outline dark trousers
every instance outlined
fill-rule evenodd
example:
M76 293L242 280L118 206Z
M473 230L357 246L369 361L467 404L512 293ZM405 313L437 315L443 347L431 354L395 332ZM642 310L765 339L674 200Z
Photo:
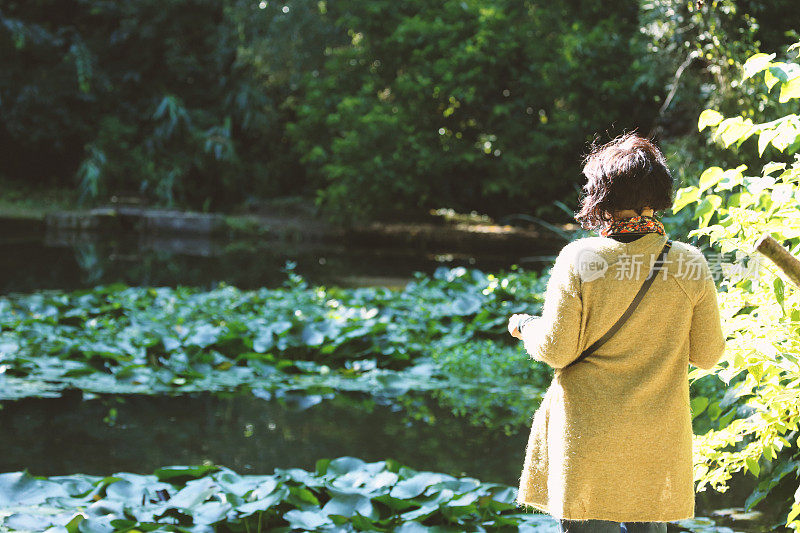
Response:
M572 521L573 520L560 520L560 530L564 533L666 533L667 529L667 522L630 522L622 523L610 521L598 520Z

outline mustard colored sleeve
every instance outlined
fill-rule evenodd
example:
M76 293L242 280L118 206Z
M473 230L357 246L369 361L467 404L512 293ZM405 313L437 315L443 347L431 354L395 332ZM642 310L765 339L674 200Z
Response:
M533 359L543 362L556 369L564 367L579 356L579 341L582 307L580 288L580 277L571 263L569 250L565 247L556 259L547 284L541 316L525 325L522 332L522 340L526 351Z
M704 259L704 284L702 292L693 309L689 339L690 343L689 350L689 362L696 367L706 370L713 368L722 357L725 347L725 337L722 328L716 287L706 261Z

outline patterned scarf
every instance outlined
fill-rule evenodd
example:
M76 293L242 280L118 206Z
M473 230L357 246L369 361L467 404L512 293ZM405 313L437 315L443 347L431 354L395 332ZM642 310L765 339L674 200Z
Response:
M662 222L651 216L644 215L624 218L614 221L601 230L601 236L608 236L612 234L629 233L638 233L642 234L655 232L665 236L665 230Z

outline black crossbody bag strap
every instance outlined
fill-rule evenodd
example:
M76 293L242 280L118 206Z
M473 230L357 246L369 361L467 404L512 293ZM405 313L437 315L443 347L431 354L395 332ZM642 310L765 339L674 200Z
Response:
M668 238L663 248L660 255L654 263L648 276L630 304L624 313L604 335L581 353L579 357L564 367L564 369L582 360L611 338L624 323L634 311L651 285L656 276L656 274L662 267L672 243Z

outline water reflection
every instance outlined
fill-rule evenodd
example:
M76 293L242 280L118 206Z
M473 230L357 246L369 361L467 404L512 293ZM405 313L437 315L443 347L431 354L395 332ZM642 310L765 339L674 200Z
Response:
M211 289L221 281L245 289L280 286L287 278L282 270L288 260L297 262L296 271L315 284L347 286L370 285L403 286L417 270L432 274L440 265L474 267L489 271L508 269L514 263L530 269L540 269L553 257L526 250L521 254L464 254L397 247L356 247L334 242L298 243L284 241L224 240L199 237L174 238L142 235L100 235L73 233L62 233L45 237L0 238L0 293L33 291L43 289L71 290L116 282L137 286L165 286L188 285Z
M0 415L5 438L0 441L0 472L26 468L34 474L53 475L79 472L99 475L115 471L148 472L167 464L195 464L209 461L230 467L242 473L269 473L276 467L314 468L317 458L354 455L370 462L391 457L416 468L444 472L454 475L473 475L485 481L516 482L526 439L522 432L510 436L485 428L476 428L430 403L420 417L392 403L361 394L314 396L283 394L265 401L250 395L227 397L205 394L177 397L119 397L82 401L79 394L73 399L29 399L5 403Z

